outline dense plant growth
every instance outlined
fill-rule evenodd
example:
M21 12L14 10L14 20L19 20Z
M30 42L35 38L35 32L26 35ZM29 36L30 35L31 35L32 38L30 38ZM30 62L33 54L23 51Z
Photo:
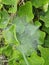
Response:
M0 0L0 65L49 65L49 0Z

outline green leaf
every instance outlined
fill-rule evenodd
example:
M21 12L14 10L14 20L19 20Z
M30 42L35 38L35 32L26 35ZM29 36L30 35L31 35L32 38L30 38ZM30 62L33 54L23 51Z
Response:
M45 32L39 30L38 32L39 36L39 41L40 39L39 44L43 44L44 42L45 36L46 36Z
M9 22L9 13L8 15L7 11L3 10L5 11L1 11L0 14L0 18L1 16L0 21L0 28L6 28L6 27Z
M35 25L40 27L41 25L42 24L38 21L35 21L34 23Z
M22 34L24 32L26 23L27 22L25 17L15 17L13 21L13 24L16 25L16 32L20 34Z
M12 61L8 62L8 65L21 65L17 62L15 61L17 60L10 60Z
M21 59L19 64L22 65L26 65L25 61L22 59Z
M18 0L2 0L2 3L8 5L13 5L17 4Z
M3 35L5 39L6 43L10 44L11 43L17 44L18 42L16 35L16 31L14 30L16 30L15 25L13 25L11 26L5 30L3 31ZM7 32L8 32L8 33L7 34Z
M45 14L44 16L42 15L41 14L40 19L44 22L46 27L48 28L49 26L49 9Z
M49 36L48 34L45 40L45 47L49 47Z
M37 8L42 6L48 3L49 1L49 0L31 0L33 6L35 6Z
M2 0L2 3L6 5L11 5L11 6L8 11L10 13L16 13L17 9L17 5L19 1L20 0Z
M3 49L2 53L9 57L11 56L13 52L12 48L13 47L9 45Z
M48 3L43 6L43 11L46 12L48 11L48 6L49 4Z
M17 10L17 6L15 4L13 8L13 6L9 8L8 12L11 13L16 13Z
M43 26L42 30L48 34L49 34L49 26L48 28L44 26Z
M28 22L32 20L34 17L33 13L32 12L32 5L30 1L27 2L21 6L20 6L18 11L18 15L22 17L26 16Z
M29 64L30 65L44 65L44 59L43 58L38 56L36 52L34 52L30 55L32 56L28 58Z
M41 55L44 59L45 61L44 65L48 65L49 63L49 48L43 48L42 46L38 46L39 49L41 53Z
M21 54L18 50L14 49L13 50L12 58L15 60L17 60L21 59Z
M6 56L10 57L12 55L13 51L12 46L10 45L6 45L8 46L1 47L0 50L0 54L4 54Z

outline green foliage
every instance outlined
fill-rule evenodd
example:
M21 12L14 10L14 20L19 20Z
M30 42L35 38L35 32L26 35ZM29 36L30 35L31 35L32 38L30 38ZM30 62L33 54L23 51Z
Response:
M1 16L0 21L0 28L6 28L7 24L8 26L9 19L9 15L6 10L4 10L0 12L0 18Z
M26 16L27 20L27 21L31 21L34 17L34 16L32 12L32 6L31 2L26 2L25 4L19 7L18 14L20 16Z
M44 61L45 62L43 58L38 56L36 52L35 52L33 53L32 53L30 58L28 58L30 65L44 65ZM35 58L36 58L36 59L35 60Z
M31 0L33 6L35 6L37 8L42 6L48 3L49 1L49 0Z
M40 18L43 22L44 21L46 27L49 27L49 8L48 11L42 16L41 14Z
M49 53L49 48L44 48L40 46L39 47L40 52L41 50L41 55L44 59L45 61L44 65L48 65L49 61L49 57L48 59Z
M0 47L0 55L2 55L8 58L6 58L7 60L7 65L48 65L49 63L49 0L28 0L30 1L26 0L20 0L22 1L18 0L0 0L0 44L1 42ZM2 60L1 62L4 64Z

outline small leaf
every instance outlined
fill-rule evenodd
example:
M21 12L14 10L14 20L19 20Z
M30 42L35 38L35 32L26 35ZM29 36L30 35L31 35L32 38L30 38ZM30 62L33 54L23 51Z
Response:
M40 27L41 25L42 24L38 21L35 21L34 25L35 23L35 25Z
M49 63L49 48L43 48L42 46L38 46L39 49L41 53L41 55L44 59L45 61L44 65L48 65Z
M49 1L49 0L31 0L33 7L34 5L37 9L38 8L48 3Z
M17 44L18 42L17 38L16 37L16 30L15 32L16 28L15 30L15 25L10 26L8 29L7 29L3 31L3 35L5 39L5 40L8 44L13 43Z
M17 9L17 6L15 6L10 8L9 8L8 12L11 13L16 13Z
M48 34L45 40L45 47L48 47L49 49L49 36Z
M45 14L44 16L42 15L41 14L40 19L44 22L46 27L48 28L49 26L49 9Z
M3 49L2 53L9 57L11 56L13 52L12 48L13 47L9 45Z
M35 52L30 55L32 56L28 58L29 64L30 65L44 65L44 59L43 58L38 56L36 52Z
M0 14L1 15L0 22L0 28L6 28L6 27L9 22L9 13L8 15L7 11L3 10L5 11L1 11Z
M48 28L44 26L43 26L42 30L48 34L49 34L49 26Z
M32 5L30 1L27 2L21 6L20 6L18 11L18 15L22 17L26 16L28 22L30 22L34 17L34 16L32 12Z
M19 1L17 0L2 0L2 3L8 5L14 5Z
M43 11L46 12L48 11L48 6L49 4L48 3L43 6Z

